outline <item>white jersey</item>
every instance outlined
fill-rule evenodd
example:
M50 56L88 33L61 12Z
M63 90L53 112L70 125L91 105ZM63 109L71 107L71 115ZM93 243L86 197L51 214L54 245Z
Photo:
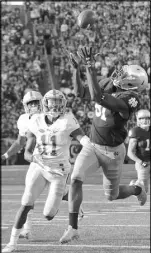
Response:
M19 118L17 122L17 127L19 131L19 135L24 137L24 135L25 137L28 130L30 118L30 115L25 113L26 114L22 114Z
M70 135L73 131L79 128L80 128L80 126L73 114L70 112L64 115L60 116L53 124L49 125L46 123L44 114L34 115L30 121L29 128L29 129L36 137L36 146L33 154L37 154L41 155L43 164L52 167L50 168L55 167L62 164L67 165L69 164L69 149L71 142L72 138Z

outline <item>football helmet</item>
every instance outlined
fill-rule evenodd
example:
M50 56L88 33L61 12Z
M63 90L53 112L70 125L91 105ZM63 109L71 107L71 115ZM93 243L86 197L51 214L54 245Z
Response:
M43 110L46 115L50 116L55 118L65 113L66 109L67 100L66 99L64 95L61 91L54 89L49 91L44 95L43 102Z
M146 109L142 109L140 110L136 113L137 125L142 128L146 128L147 126L147 129L150 125L150 111Z
M120 88L124 90L133 90L137 92L140 92L146 88L147 88L148 84L148 77L146 72L141 66L137 65L124 65L121 70L116 70L112 73L111 78L113 82L113 85Z
M42 98L43 98L40 92L34 91L30 91L26 93L23 98L23 104L25 112L26 113L30 114L31 115L35 114L36 113L41 113L42 111Z

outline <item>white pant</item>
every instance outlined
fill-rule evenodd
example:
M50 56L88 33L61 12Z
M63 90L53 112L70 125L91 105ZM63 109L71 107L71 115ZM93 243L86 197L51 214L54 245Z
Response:
M34 203L43 191L48 184L49 188L49 189L47 198L45 204L43 214L46 216L50 215L48 216L54 217L58 211L66 186L66 185L68 174L62 175L56 175L42 169L40 165L32 162L29 167L26 177L25 182L25 188L24 193L22 197L22 202L21 200L22 205L33 205Z

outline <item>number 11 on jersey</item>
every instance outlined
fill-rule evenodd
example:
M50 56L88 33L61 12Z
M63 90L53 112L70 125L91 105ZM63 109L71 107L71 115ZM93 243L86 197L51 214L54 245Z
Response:
M56 137L54 134L52 137L51 135L52 146L52 150L51 154L52 156L56 156L57 155L56 150Z

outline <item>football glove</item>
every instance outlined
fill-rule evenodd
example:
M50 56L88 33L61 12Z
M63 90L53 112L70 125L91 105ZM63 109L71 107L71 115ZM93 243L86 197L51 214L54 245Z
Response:
M142 161L141 165L145 168L146 167L149 165L147 162Z
M80 63L78 58L72 53L70 53L69 56L70 62L73 68L77 69L79 65L79 63Z
M77 54L83 61L85 65L90 66L94 65L95 61L95 59L92 53L92 47L80 47L77 52Z

